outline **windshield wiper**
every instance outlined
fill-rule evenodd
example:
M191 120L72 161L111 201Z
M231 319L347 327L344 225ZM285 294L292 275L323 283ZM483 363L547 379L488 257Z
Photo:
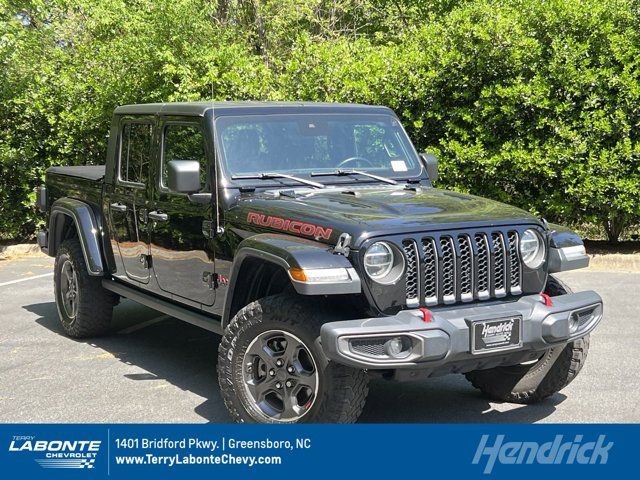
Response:
M346 170L339 169L329 172L313 172L309 175L313 177L322 176L339 176L360 175L390 184L395 185L399 184L395 180L373 174L364 171L351 169Z
M236 175L231 177L232 180L243 180L258 179L262 180L269 179L287 179L296 181L300 183L305 184L317 188L326 188L323 184L288 174L280 173L259 173L261 174L247 175Z

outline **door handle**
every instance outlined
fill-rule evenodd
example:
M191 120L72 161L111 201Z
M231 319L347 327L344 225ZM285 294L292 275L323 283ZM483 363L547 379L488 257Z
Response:
M154 221L161 221L163 222L168 220L169 218L168 214L164 213L161 213L157 211L152 211L147 214L148 218Z
M118 202L110 204L111 211L112 210L120 212L126 212L127 210L127 205L123 204L119 202Z

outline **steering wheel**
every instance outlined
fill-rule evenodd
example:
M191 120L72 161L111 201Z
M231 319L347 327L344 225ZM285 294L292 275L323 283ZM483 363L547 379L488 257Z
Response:
M341 168L349 164L355 162L357 166L358 165L362 162L366 163L367 165L368 166L373 168L374 166L371 161L363 157L357 156L352 156L354 157L349 157L340 162L337 166L337 168Z

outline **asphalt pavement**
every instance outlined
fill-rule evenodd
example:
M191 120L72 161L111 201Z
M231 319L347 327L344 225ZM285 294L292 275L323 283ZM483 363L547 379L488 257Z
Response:
M0 261L0 422L230 422L220 395L215 374L218 336L125 300L115 309L112 335L81 341L67 338L59 324L53 296L52 259L39 257ZM575 290L593 289L600 293L605 302L605 318L592 336L589 357L580 375L570 386L540 404L527 406L488 401L459 374L410 383L394 383L383 380L373 381L361 422L510 422L523 423L546 422L640 422L640 321L636 302L640 300L640 273L577 271L560 275Z

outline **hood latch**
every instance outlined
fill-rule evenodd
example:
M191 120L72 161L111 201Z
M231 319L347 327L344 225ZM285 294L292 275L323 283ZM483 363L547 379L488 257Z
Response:
M333 250L333 253L338 254L345 256L348 256L350 251L350 246L352 238L348 233L342 233L338 239L337 243Z

